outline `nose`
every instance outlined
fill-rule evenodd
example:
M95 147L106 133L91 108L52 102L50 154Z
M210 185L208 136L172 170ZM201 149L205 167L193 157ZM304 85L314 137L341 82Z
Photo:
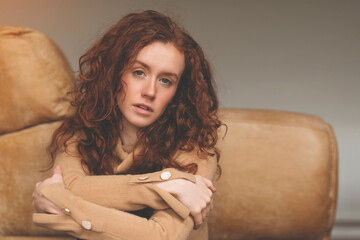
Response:
M149 99L149 100L153 100L155 98L156 94L156 79L150 78L145 81L144 81L142 89L142 96Z

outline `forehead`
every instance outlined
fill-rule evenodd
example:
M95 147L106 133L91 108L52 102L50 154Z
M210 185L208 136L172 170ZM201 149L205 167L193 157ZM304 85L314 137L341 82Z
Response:
M174 44L170 43L165 43L157 41L150 44L141 49L137 55L135 61L141 62L145 64L154 70L169 71L177 74L181 74L184 69L185 65L185 60L184 53L177 49Z

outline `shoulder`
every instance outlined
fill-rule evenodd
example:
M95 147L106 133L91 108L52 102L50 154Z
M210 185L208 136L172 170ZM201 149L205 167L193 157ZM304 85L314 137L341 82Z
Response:
M194 149L190 151L184 150L178 150L175 155L174 158L174 160L180 163L186 163L184 164L194 163L198 163L210 161L211 159L216 158L215 150L213 149L211 149L208 153L204 151L202 151L197 147L194 148Z
M62 145L59 149L59 154L63 155L64 154L74 157L79 157L80 153L79 155L78 147L79 143L82 139L82 135L79 133L75 133L75 135L64 141Z
M211 156L203 152L202 152L197 148L193 149L195 150L189 151L180 150L175 154L174 161L175 161L182 165L192 164L193 163L197 164L197 170L196 174L201 175L206 178L213 179L216 174L217 164L217 160L215 152L210 152L214 156Z

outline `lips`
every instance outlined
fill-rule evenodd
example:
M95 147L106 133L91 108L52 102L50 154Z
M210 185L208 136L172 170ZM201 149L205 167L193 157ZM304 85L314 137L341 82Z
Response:
M145 111L153 112L153 109L149 106L145 104L135 104L135 107L139 109L141 109Z

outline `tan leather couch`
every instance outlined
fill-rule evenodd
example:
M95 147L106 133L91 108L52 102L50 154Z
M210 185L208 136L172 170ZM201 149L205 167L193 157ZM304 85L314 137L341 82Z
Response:
M328 239L333 225L337 195L337 145L331 126L318 117L298 113L264 110L230 109L221 109L220 116L228 127L226 137L220 141L219 146L222 152L221 165L223 170L221 179L216 183L215 207L209 220L211 239ZM46 149L52 132L69 109L69 100L66 93L72 85L73 75L68 63L56 45L42 34L25 27L0 27L0 212L0 239L47 239L51 237L61 239L61 235L34 226L31 221L32 209L31 195L36 182L48 176L50 172L39 172L47 163ZM62 239L72 239L67 236Z

